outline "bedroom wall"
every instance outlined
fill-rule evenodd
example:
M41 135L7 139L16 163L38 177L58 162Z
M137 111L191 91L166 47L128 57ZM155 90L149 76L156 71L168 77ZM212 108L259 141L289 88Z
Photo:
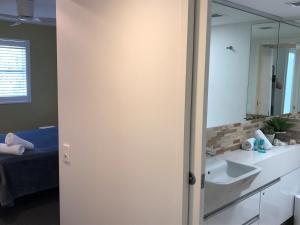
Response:
M57 74L56 51L56 28L51 26L23 25L12 27L8 26L12 23L0 21L0 38L15 39L22 39L30 41L31 79L32 97L32 102L24 104L0 104L0 133L11 131L24 130L35 128L40 126L53 125L57 125Z

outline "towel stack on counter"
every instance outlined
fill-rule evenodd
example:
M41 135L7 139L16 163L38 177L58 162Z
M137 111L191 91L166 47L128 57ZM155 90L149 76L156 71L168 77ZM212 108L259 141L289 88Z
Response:
M252 150L264 153L273 147L272 143L270 142L261 130L256 130L254 134L254 138L251 138L247 140L242 143L242 149L245 150L250 151Z
M8 133L5 138L5 143L0 143L0 154L5 154L22 155L25 151L25 149L34 149L34 145L32 143L25 140L19 137L13 133Z

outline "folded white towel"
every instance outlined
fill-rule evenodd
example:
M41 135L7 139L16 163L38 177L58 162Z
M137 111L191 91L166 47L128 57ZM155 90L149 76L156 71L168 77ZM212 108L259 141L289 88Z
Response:
M278 139L274 139L274 145L277 146L285 146L288 144L284 142L283 142Z
M253 150L255 141L257 139L253 138L252 138L245 140L242 144L242 149L248 151L249 151Z
M15 145L9 146L6 144L0 143L0 155L1 153L5 154L22 155L24 153L25 149L26 148L22 145Z
M25 140L19 137L13 133L8 133L6 136L5 140L5 144L9 145L7 146L18 145L22 145L26 148L24 149L34 149L34 145L32 143Z
M262 131L258 129L257 132L256 130L254 135L256 139L260 139L264 140L264 148L267 150L273 147L273 146L263 133Z

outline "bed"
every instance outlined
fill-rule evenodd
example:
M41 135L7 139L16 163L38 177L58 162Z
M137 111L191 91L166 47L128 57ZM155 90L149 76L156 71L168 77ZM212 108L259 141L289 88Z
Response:
M58 172L58 131L57 127L51 127L53 128L39 129L21 132L15 132L18 136L28 141L32 142L35 146L35 150L26 150L24 154L20 156L3 154L0 154L0 205L3 207L9 207L14 206L14 200L20 197L38 192L58 187ZM0 143L4 143L5 134L0 134Z

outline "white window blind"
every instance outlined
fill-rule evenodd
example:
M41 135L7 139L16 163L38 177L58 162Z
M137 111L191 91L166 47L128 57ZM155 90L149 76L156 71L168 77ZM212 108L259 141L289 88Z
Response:
M0 39L0 103L15 103L30 102L31 100L30 86L29 65L29 45L28 41L16 40L6 40Z

